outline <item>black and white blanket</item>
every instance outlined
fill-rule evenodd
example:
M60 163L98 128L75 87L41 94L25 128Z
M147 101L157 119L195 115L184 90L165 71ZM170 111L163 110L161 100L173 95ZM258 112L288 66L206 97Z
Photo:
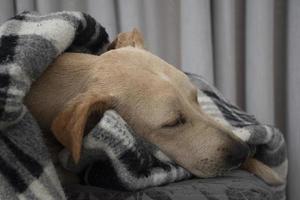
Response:
M10 19L0 27L0 199L67 199L59 181L41 136L41 132L35 120L24 105L23 100L33 81L37 79L54 59L64 51L81 52L96 54L101 53L108 42L108 36L104 28L88 15L78 12L62 12L45 15L27 12L18 15ZM73 164L68 152L64 149L60 154L60 160L64 167L79 174L85 184L130 190L136 190L151 186L156 186L192 177L190 173L174 163L155 146L137 137L134 133L116 112L109 110L91 132L84 139L82 156L78 166ZM200 77L189 74L190 78L198 87L198 101L202 109L223 125L232 129L235 134L252 146L255 157L275 170L284 178L286 177L287 165L286 148L282 134L276 128L258 123L253 117L232 105L213 87L208 84Z
M10 19L0 26L0 199L40 199L55 200L66 199L63 189L58 179L52 163L49 157L47 149L42 139L41 131L32 116L23 103L24 96L28 92L33 81L37 79L54 59L64 51L75 51L93 53L101 52L103 46L108 43L108 36L104 28L88 15L77 12L61 12L42 16L34 13L22 13Z

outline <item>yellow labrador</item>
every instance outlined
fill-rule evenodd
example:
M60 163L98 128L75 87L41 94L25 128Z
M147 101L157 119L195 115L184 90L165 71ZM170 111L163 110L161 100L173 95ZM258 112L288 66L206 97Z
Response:
M106 109L113 109L119 113L138 135L157 145L163 152L180 165L195 175L201 177L213 177L225 170L240 166L247 159L249 147L238 139L228 130L218 124L202 112L197 101L197 90L184 73L164 61L158 57L143 49L143 38L137 30L127 33L121 33L109 47L109 51L100 56L74 53L66 53L60 56L34 84L26 98L26 103L44 130L51 130L59 142L70 150L76 162L80 159L81 144L84 133L90 130L99 120ZM260 171L265 166L257 161L248 160L246 168L251 171ZM276 183L276 177L270 176L264 176L269 169L257 174L272 183Z

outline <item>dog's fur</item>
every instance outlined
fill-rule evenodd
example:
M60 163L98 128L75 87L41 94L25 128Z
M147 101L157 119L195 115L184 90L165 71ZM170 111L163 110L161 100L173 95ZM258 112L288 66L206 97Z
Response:
M103 112L108 109L114 109L122 116L135 132L147 140L155 144L172 159L192 173L201 177L213 177L229 169L240 166L246 159L248 155L248 147L228 130L215 122L202 112L197 101L197 90L184 73L143 49L143 40L141 35L136 29L129 33L121 33L109 47L110 51L98 56L74 53L66 53L62 55L51 65L40 79L35 82L26 98L26 103L44 131L51 129L57 140L71 151L75 161L79 161L80 155L82 138L85 132L89 131L99 120Z

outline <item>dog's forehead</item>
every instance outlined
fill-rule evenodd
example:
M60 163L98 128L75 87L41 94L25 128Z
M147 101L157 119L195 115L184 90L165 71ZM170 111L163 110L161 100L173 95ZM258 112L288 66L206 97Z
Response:
M151 95L159 93L170 93L175 94L179 92L188 94L194 88L188 77L181 71L157 56L148 51L141 49L130 47L126 47L114 50L113 50L101 56L101 64L105 63L108 73L107 79L109 83L113 83L114 85L123 85L122 90L126 87L128 92L136 92L143 91L140 93ZM103 71L103 66L99 65L102 73ZM114 73L110 73L113 69Z

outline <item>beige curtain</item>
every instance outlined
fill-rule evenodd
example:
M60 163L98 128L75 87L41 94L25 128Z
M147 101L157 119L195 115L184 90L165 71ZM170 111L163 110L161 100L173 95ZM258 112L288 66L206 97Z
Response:
M119 31L128 31L137 26L144 34L147 48L167 61L185 71L196 73L202 75L221 90L227 98L249 112L255 115L261 122L276 125L284 132L289 145L289 157L290 161L288 193L290 200L298 200L300 196L300 147L300 35L300 0L294 0L189 0L56 0L0 0L0 22L23 10L36 10L42 13L47 13L62 10L79 10L89 13L105 26L113 39Z

